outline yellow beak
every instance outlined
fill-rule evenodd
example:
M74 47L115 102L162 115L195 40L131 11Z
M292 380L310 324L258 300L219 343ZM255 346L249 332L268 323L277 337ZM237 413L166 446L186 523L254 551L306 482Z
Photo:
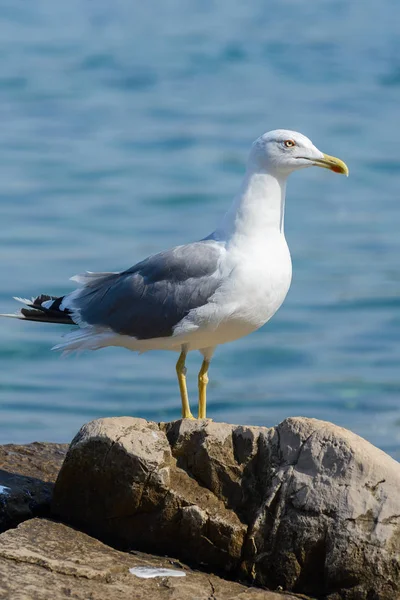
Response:
M341 160L335 157L323 153L323 158L319 159L313 159L313 164L331 170L336 173L343 174L348 177L349 173L349 170L346 164Z

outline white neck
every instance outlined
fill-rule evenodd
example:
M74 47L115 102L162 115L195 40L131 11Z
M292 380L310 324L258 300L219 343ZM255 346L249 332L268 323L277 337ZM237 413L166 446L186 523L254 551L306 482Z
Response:
M265 237L271 232L284 234L284 219L286 180L285 176L279 178L271 173L255 171L248 169L245 176L240 192L235 198L231 207L225 215L214 233L211 237L215 239L230 241L234 238Z

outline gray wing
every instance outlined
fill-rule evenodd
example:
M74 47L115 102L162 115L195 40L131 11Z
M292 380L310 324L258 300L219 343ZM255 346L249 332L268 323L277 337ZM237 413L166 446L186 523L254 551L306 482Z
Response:
M172 336L174 326L186 316L190 310L204 305L213 294L220 283L217 273L218 264L224 249L224 244L210 240L205 240L174 248L152 256L122 273L108 274L90 279L74 300L74 306L79 312L80 318L88 324L110 328L117 333L143 339Z

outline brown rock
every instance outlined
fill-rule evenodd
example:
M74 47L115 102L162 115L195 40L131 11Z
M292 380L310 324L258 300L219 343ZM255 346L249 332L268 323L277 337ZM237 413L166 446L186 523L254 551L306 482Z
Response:
M246 578L271 589L281 588L335 600L391 600L400 596L399 528L400 502L400 467L397 462L354 434L328 423L302 418L288 419L276 428L243 427L205 421L184 421L158 425L139 419L101 419L84 426L73 442L56 484L53 507L54 514L113 544L181 557L193 564L205 564L237 578Z
M246 528L234 512L227 509L222 501L214 494L176 466L166 435L153 423L148 423L144 420L125 417L117 419L103 419L89 423L83 427L72 443L57 483L53 505L54 514L73 523L109 542L120 547L132 547L161 554L166 553L188 559L195 564L208 564L230 571L239 567L243 542Z
M259 427L243 427L205 421L182 420L171 423L164 423L160 425L161 430L165 432L178 466L207 489L214 493L230 509L240 515L241 520L247 524L252 521L265 492L265 485L262 469L266 466L258 460L259 437L262 432L266 440L273 434L275 430Z
M0 446L0 532L16 525L22 521L38 515L50 515L50 503L54 483L68 448L67 444L34 443L27 445L8 445Z
M218 600L296 600L295 596L278 594L254 588L248 588L238 583L223 580L216 576L194 571L174 560L146 555L142 553L130 554L117 551L82 533L62 524L42 519L33 519L22 524L17 528L0 535L0 600L64 600L69 597L78 600L103 600L107 598L122 600ZM130 573L129 569L136 569L145 567L147 575L154 575L161 568L167 568L186 576L182 577L167 576L144 579Z
M16 474L32 477L39 479L46 482L54 482L56 479L70 444L64 444L35 442L30 444L22 445L8 444L0 446L0 469Z

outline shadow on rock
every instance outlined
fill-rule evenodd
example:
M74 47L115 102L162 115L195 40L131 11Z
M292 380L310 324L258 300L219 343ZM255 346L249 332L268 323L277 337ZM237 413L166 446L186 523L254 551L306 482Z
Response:
M8 445L0 446L0 532L16 526L21 522L36 516L48 516L50 512L50 506L55 480L68 449L68 444L33 443L28 445Z

